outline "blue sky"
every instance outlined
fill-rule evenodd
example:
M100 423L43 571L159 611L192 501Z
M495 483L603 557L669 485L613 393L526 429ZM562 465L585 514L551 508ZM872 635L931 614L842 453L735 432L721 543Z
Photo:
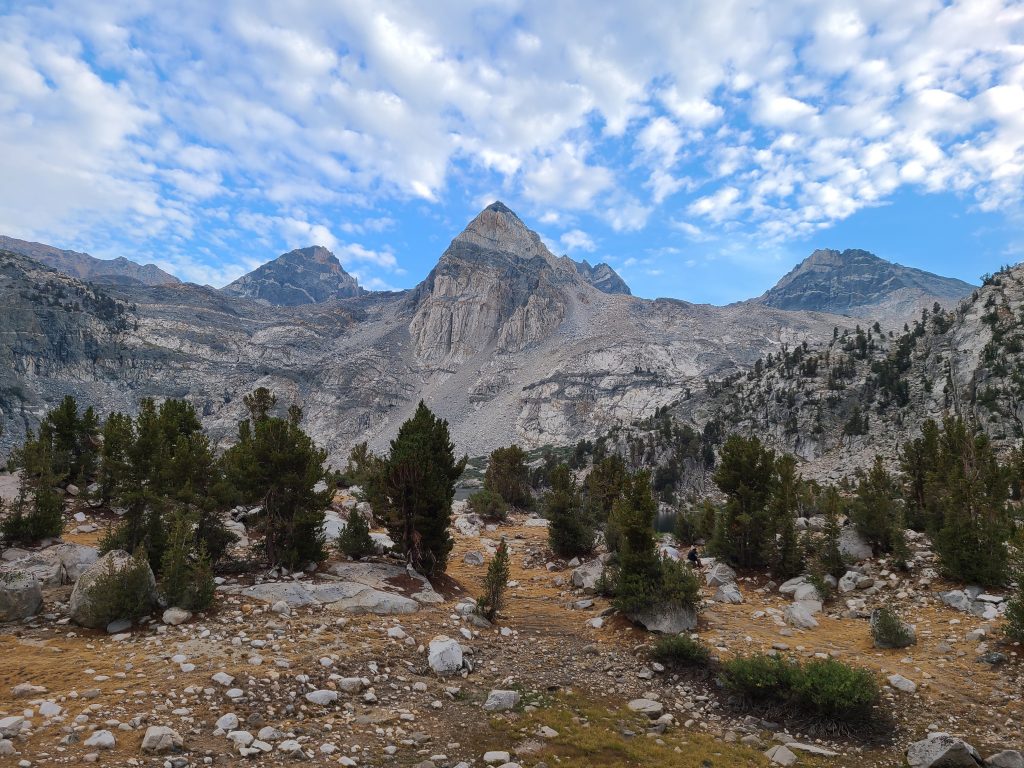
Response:
M156 263L183 278L219 286L292 247L325 244L370 288L406 288L420 281L471 216L494 199L504 200L559 253L613 264L638 294L723 303L760 294L816 247L864 248L897 262L967 279L1024 259L1024 5L1009 0L817 2L810 0L687 2L432 2L287 0L159 3L146 0L0 2L0 229L1 233L111 257Z

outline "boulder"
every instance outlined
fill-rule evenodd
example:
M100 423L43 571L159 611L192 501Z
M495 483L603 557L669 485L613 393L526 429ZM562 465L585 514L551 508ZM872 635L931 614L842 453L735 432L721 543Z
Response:
M168 625L177 626L189 620L192 616L191 611L176 607L170 607L162 614L162 622Z
M483 554L477 551L471 551L466 553L463 559L463 562L469 565L478 566L483 565L484 561Z
M860 562L869 559L873 556L873 551L871 547L857 531L851 526L846 526L841 530L838 543L839 551L846 560L854 562Z
M1024 756L1018 750L1004 750L991 756L987 759L986 764L989 768L1024 768Z
M809 629L817 627L818 623L814 618L812 614L803 603L794 603L787 607L784 613L784 620L790 625L802 629Z
M779 744L772 747L764 753L765 755L773 765L792 766L797 762L797 757L787 746Z
M7 622L21 620L36 615L42 607L43 601L41 585L32 573L22 571L13 570L0 572L0 622Z
M311 691L304 696L309 703L325 706L334 703L338 698L338 692L331 690L326 690L323 689Z
M943 603L956 610L967 612L971 607L972 599L962 590L951 590L949 591L940 593L939 596Z
M183 748L183 740L180 734L169 727L163 726L148 726L141 747L143 752L158 754L170 752L180 752Z
M574 587L578 588L591 590L595 589L598 582L604 571L605 563L601 557L582 565L573 570L571 576L571 580Z
M715 602L731 604L739 604L743 603L743 597L735 583L720 585L713 598Z
M134 563L131 555L121 550L113 550L105 555L85 571L77 581L71 595L69 603L69 613L72 621L82 626L93 628L105 627L109 622L109 616L104 616L95 603L92 593L96 582L112 568L116 572L122 571ZM158 601L155 578L147 563L145 569L145 577L147 581L147 590L143 600L151 609Z
M667 634L679 634L683 632L691 632L697 628L697 615L692 609L669 607L656 607L644 612L627 615L630 620L645 627L649 631Z
M72 543L61 543L48 548L45 552L53 552L60 561L63 567L64 583L75 583L93 565L99 560L98 548Z
M794 601L799 602L810 601L821 602L823 597L819 592L817 587L811 583L802 583L797 586L792 595Z
M463 662L463 652L459 642L443 635L435 636L430 642L428 649L428 663L432 671L440 675L454 674L462 670Z
M705 574L706 582L709 587L718 587L730 584L734 584L736 579L736 572L725 563L717 563Z
M20 734L25 723L25 716L15 715L17 716L10 716L0 719L0 736L7 738L18 736Z
M906 754L907 763L912 768L978 768L985 764L974 747L960 739L943 732L933 732L926 739L910 744Z
M783 583L779 588L780 595L792 596L800 586L808 583L806 576L799 576L790 579Z
M890 686L895 689L904 693L913 694L917 691L917 685L912 681L899 674L891 674L887 679Z
M90 747L100 749L113 749L116 744L116 740L112 732L108 730L96 730L82 743L86 747Z
M483 706L483 710L491 712L499 712L512 710L519 704L521 697L517 691L505 690L491 690Z
M631 700L627 706L631 711L647 715L650 719L656 719L662 715L664 711L664 707L662 703L654 700L643 698Z

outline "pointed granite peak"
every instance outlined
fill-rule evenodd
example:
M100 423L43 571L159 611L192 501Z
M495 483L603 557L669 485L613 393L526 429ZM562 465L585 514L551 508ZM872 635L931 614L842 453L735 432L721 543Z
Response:
M538 235L529 229L526 225L510 208L500 201L495 201L480 212L453 241L452 246L469 244L489 251L493 251L523 259L541 257L552 263L554 257L544 245Z
M222 289L227 294L249 298L274 306L295 306L320 302L332 299L358 296L363 292L355 278L346 272L335 255L325 247L317 245L290 251L248 273Z

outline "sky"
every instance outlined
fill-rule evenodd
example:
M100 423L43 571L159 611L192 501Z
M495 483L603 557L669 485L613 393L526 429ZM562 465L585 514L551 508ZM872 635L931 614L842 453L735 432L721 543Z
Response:
M1024 3L1007 0L834 0L598 2L328 0L0 1L0 234L158 265L186 280L220 286L291 248L324 244L371 290L415 286L472 216L495 199L506 203L559 254L611 264L639 295L724 303L760 294L815 248L863 248L897 262L968 280L1024 259Z

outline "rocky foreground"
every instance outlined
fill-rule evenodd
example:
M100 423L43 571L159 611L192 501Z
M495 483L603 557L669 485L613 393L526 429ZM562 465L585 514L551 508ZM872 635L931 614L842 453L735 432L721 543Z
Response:
M706 603L697 632L719 657L761 650L806 657L830 655L875 670L886 685L878 726L870 731L835 735L785 720L786 713L748 712L731 703L708 675L668 671L648 657L652 636L624 620L590 590L601 565L566 563L551 558L543 520L521 517L495 529L463 514L455 519L456 547L447 579L434 587L386 556L358 563L333 559L313 573L263 572L221 579L214 610L194 616L172 608L137 625L86 630L69 619L74 584L95 562L94 542L107 521L83 512L87 520L70 520L64 543L38 552L4 552L4 585L19 572L36 581L42 603L31 618L0 625L0 762L20 766L76 764L159 766L316 763L355 766L746 766L785 765L890 766L1020 765L1024 716L1024 681L1019 648L999 643L1001 596L954 588L935 577L926 541L918 539L911 574L889 572L884 561L865 559L836 584L836 597L824 602L804 579L779 585L720 566L705 568ZM472 612L488 560L502 535L513 552L508 607L493 627ZM917 644L903 649L874 649L869 628L872 609L895 606L915 628Z

